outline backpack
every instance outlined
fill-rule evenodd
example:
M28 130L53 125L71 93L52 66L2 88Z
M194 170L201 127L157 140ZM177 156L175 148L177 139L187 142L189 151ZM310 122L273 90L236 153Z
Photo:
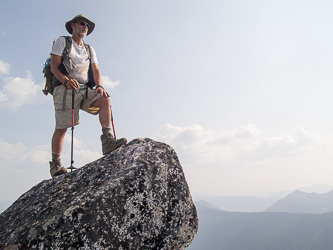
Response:
M45 85L44 89L42 91L46 96L49 92L52 96L53 94L54 88L62 84L53 74L51 71L51 54L46 60L43 67L44 78L46 78ZM64 75L68 75L68 73L63 63L63 60L68 56L70 61L71 60L70 55L70 50L72 43L72 38L69 36L62 36L66 38L65 39L66 44L62 54L61 64L59 65L59 69ZM84 45L88 54L89 62L90 60L89 66L88 77L89 75L89 80L87 84L90 88L94 88L95 84L92 73L91 64L90 45L84 43ZM55 42L54 40L53 45Z

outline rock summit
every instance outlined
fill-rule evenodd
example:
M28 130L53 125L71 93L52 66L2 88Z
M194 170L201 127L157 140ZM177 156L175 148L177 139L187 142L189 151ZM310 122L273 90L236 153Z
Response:
M0 215L0 249L90 249L162 249L167 250L184 249L191 244L197 232L199 224L198 217L181 165L175 152L171 147L163 143L147 139L136 139L105 156L74 171L53 179L45 180L35 186L24 194Z

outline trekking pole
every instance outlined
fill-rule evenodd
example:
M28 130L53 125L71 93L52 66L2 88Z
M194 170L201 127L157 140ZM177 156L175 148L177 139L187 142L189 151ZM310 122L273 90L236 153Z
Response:
M74 94L74 90L72 90L72 119L71 136L71 166L67 168L71 170L71 173L73 169L75 169L77 168L73 166L74 161L73 158L73 139L74 123L74 101L75 97Z
M114 136L116 140L116 135L114 125L113 119L112 108L110 104L111 118L111 119L113 130Z

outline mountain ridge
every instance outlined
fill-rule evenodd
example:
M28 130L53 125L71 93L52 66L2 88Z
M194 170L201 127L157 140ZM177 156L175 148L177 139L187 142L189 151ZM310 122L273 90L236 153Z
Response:
M311 193L304 192L297 190L292 193L274 203L274 204L265 210L265 212L277 212L298 213L302 213L319 214L328 213L333 211L333 190L323 194Z
M229 212L211 209L201 209L197 207L200 221L200 225L198 233L195 239L187 249L190 250L214 250L218 249L229 250L267 250L296 249L319 250L327 250L332 248L333 242L333 226L333 212L322 214L307 214L276 212L257 212L249 213Z

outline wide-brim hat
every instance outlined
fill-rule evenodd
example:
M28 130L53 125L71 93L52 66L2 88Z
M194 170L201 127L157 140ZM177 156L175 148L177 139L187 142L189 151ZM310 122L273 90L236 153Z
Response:
M93 31L95 27L95 23L89 20L86 16L82 14L79 14L77 15L71 20L67 22L66 22L65 26L67 31L71 34L72 34L73 30L71 26L71 23L75 22L79 20L83 20L87 22L90 26L89 28L88 26L88 30L87 35L89 35Z

